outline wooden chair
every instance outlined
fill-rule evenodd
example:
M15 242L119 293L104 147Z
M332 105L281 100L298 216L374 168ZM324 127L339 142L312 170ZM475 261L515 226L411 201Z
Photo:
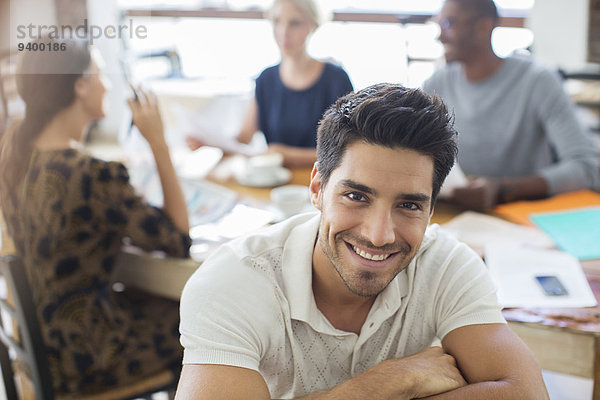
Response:
M18 257L11 255L0 256L0 271L6 283L5 292L0 300L0 309L2 313L0 320L0 360L7 400L25 399L48 400L58 399L109 400L141 398L150 399L152 394L163 391L175 391L178 377L171 371L162 372L124 387L119 387L92 395L71 394L67 396L55 395L50 374L45 348L32 298L30 287L24 266ZM11 319L11 323L7 323L7 319Z
M5 128L14 120L23 116L25 107L24 103L18 95L16 78L17 58L17 53L6 52L0 55L0 135L4 132Z

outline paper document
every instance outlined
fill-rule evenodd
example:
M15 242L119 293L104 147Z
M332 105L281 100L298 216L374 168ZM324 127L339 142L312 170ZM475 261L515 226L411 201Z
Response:
M519 201L499 205L493 210L497 213L517 223L527 225L533 225L529 218L531 214L536 213L558 211L585 207L600 206L600 194L590 190L580 190L577 191L559 194L547 199L531 201Z
M529 217L537 226L553 238L559 248L571 254L581 260L593 259L600 258L600 206L580 209L549 213L534 214Z
M171 154L177 174L180 178L195 179L202 179L206 177L212 169L216 166L223 156L223 150L215 147L205 146L192 151L186 147L182 147L171 150Z
M243 114L238 112L227 111L227 108L219 105L224 99L215 100L206 105L202 110L192 110L175 103L171 104L170 110L177 120L177 129L183 136L187 135L192 136L200 140L206 145L220 148L229 153L238 153L246 155L255 155L265 152L267 148L262 148L256 145L240 143L236 139L242 124Z
M465 211L441 226L459 239L477 251L482 252L485 246L493 244L518 244L544 248L553 248L554 244L553 240L540 230L536 228L524 226L509 222L499 218L471 211Z
M238 196L236 192L232 190L210 182L201 180L195 180L191 181L182 179L181 184L187 204L188 209L190 226L194 226L218 220L228 213L237 203Z
M194 242L201 241L208 241L223 242L250 232L265 226L275 220L275 214L271 211L260 209L242 204L237 204L234 208L217 220L212 222L193 226L190 230L190 235Z
M569 254L558 250L549 250L517 245L510 246L504 245L490 245L485 247L485 260L491 274L498 288L498 297L500 304L504 307L550 307L554 308L569 307L582 307L595 306L597 302L578 260ZM555 296L546 294L536 277L554 276L560 281L566 290L566 295Z
M180 179L181 186L187 205L190 225L192 226L209 222L215 221L227 214L236 204L238 196L236 192L232 190L216 184L203 180ZM148 203L158 207L162 207L163 201L162 188L158 174L155 168L138 168L131 169L130 181L138 193L144 197Z

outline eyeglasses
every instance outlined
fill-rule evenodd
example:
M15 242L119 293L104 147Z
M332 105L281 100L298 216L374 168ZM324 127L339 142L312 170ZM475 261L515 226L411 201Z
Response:
M441 30L447 30L452 28L456 23L456 19L452 18L441 18L437 20L438 25L439 25Z
M437 22L440 27L441 30L444 31L455 28L459 22L459 19L452 17L448 17L450 18L438 18L436 22ZM471 16L472 17L463 18L465 19L461 22L464 24L470 23L475 20L477 19L477 17Z

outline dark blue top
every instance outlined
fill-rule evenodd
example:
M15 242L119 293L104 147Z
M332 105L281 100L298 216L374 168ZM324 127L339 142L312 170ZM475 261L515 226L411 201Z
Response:
M256 80L255 96L258 106L259 128L264 134L268 143L282 143L290 146L312 148L316 148L316 135L317 125L326 109L340 97L352 91L353 87L347 74L343 69L330 63L325 63L323 71L318 80L310 87L304 90L292 90L285 86L281 80L279 73L279 65L273 66L264 70Z

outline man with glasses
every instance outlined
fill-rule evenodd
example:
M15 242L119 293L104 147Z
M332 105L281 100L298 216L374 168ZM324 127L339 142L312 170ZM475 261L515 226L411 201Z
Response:
M463 171L472 178L466 186L454 190L451 200L465 207L478 210L488 210L498 203L522 199L534 199L569 191L595 187L599 180L598 157L591 142L576 117L573 105L562 88L558 75L523 57L515 56L500 58L494 52L491 41L492 33L498 22L498 13L493 0L446 0L437 19L441 29L439 39L444 46L447 65L432 76L423 86L426 92L440 95L455 115L455 125L460 134L458 163Z

